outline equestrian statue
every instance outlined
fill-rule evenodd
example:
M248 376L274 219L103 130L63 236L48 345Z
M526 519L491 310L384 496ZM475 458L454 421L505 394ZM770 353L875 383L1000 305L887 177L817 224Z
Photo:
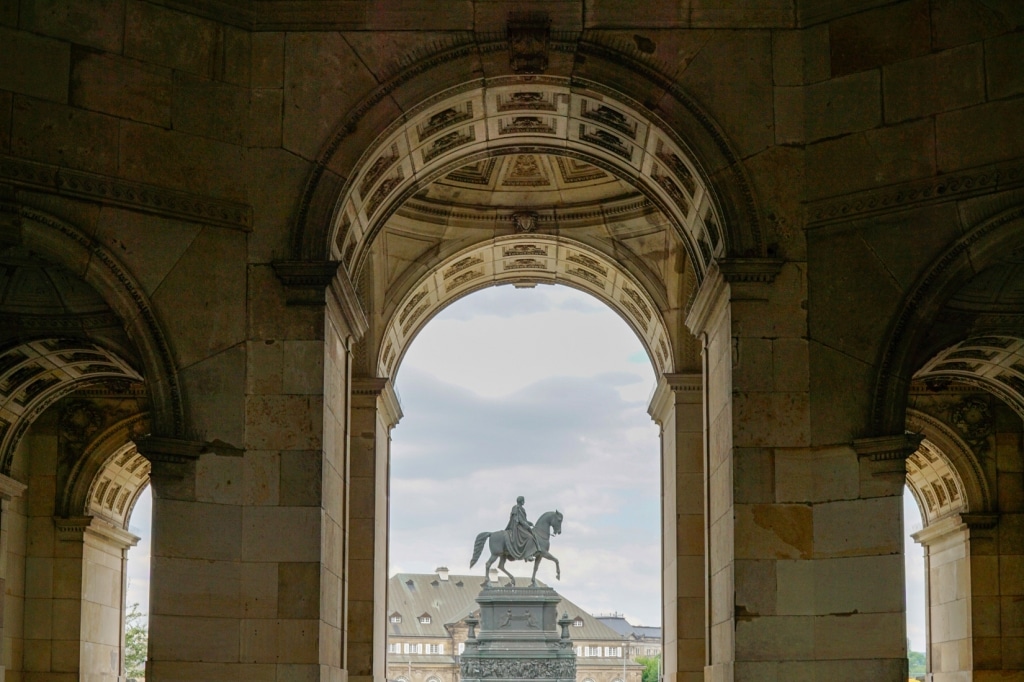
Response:
M556 569L556 579L560 579L560 566L557 558L549 553L550 536L560 534L563 515L558 510L543 513L534 525L528 520L524 506L524 497L520 496L511 511L509 520L506 530L480 533L476 539L470 569L474 566L480 557L485 543L489 539L490 558L486 561L484 586L490 584L489 572L495 560L500 559L497 568L509 577L511 586L515 586L515 578L505 567L505 561L510 560L534 561L534 565L531 586L537 587L536 576L541 559L545 558L555 563Z

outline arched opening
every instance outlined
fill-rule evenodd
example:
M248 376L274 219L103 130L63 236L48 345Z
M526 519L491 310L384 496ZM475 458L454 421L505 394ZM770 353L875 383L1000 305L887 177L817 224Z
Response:
M0 476L2 551L4 669L24 677L66 675L99 680L124 678L124 642L127 550L139 540L128 528L133 508L149 480L149 462L135 451L133 440L150 431L154 409L152 385L141 370L154 358L152 314L146 319L145 300L113 257L73 228L40 213L5 205L0 208L0 232L18 228L0 249ZM169 429L178 420L180 404L173 399L156 410ZM158 400L174 393L174 380L156 391Z
M689 301L712 259L726 253L719 208L700 168L683 144L634 104L553 79L542 83L504 82L453 90L416 108L369 146L337 201L331 236L332 254L347 269L366 318L367 333L355 344L353 362L353 496L349 507L360 510L352 526L372 539L373 550L356 557L369 574L358 579L373 590L349 605L353 613L374 610L374 633L359 634L356 674L384 675L388 605L386 575L374 558L387 556L387 526L375 521L387 517L389 433L409 407L401 404L392 384L411 341L439 311L471 293L500 283L523 287L558 283L592 294L616 312L640 340L658 386L650 414L673 434L662 441L666 488L657 497L664 501L649 526L655 533L662 517L662 585L673 593L662 601L668 641L666 666L683 667L693 675L703 669L704 607L700 416L695 407L700 398L699 346L683 325ZM684 467L686 501L677 501L677 468ZM686 423L677 423L676 414L685 403ZM441 557L423 560L437 565L451 560ZM606 610L621 610L624 605L607 603ZM417 615L403 614L403 624Z
M537 578L589 612L629 610L633 621L654 625L660 621L658 433L645 411L654 382L651 362L634 331L598 300L571 288L539 285L527 289L504 286L482 289L455 302L435 316L414 340L395 379L405 417L393 433L390 496L390 584L388 609L418 613L436 602L443 610L430 626L417 622L388 623L388 678L438 665L438 655L449 660L445 679L455 677L464 626L451 628L475 610L488 548L473 569L468 565L477 533L502 529L517 495L524 495L530 521L556 507L566 514L562 535L551 538L551 553L561 561L562 581L556 580L554 564L542 560ZM571 633L577 645L604 645L621 635L596 622L584 635ZM409 653L400 645L429 630L436 638L420 641L445 653ZM506 565L519 584L529 584L533 565L516 562ZM604 678L621 669L623 661L586 660Z

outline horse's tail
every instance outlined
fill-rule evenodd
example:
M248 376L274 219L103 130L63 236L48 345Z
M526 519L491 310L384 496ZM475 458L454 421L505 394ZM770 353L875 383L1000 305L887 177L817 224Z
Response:
M469 566L471 568L473 567L480 557L484 545L491 534L490 532L482 532L477 536L474 547L474 551L471 562Z

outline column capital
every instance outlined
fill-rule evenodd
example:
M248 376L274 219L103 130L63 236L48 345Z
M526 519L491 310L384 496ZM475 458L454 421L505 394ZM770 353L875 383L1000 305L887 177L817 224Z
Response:
M998 514L988 513L965 513L955 514L938 520L911 535L915 541L926 547L938 544L957 534L967 532L972 535L980 531L982 536L987 535L983 532L993 529L998 521Z
M335 313L335 319L340 319L347 325L349 334L356 340L362 337L368 329L368 323L353 286L346 272L340 266L340 261L325 261L284 260L272 262L272 266L278 278L284 286L286 302L290 305L319 306L325 305Z
M698 403L702 401L703 389L703 377L701 372L690 372L688 373L667 373L660 376L648 407L648 413L657 424L661 425L669 415L669 410L679 402Z
M784 264L784 260L772 258L730 258L714 260L709 268L684 322L693 335L698 336L705 331L715 316L732 297L741 298L745 300L767 300L768 296L765 288L772 284Z
M351 382L352 402L353 407L377 409L389 431L396 426L404 415L401 409L400 400L391 380L386 377L354 377Z
M0 500L9 501L20 497L27 488L27 485L5 475L0 474Z
M140 538L124 529L92 516L79 516L75 517L54 517L55 526L57 539L64 542L81 542L86 534L92 534L123 550L134 546L139 542Z

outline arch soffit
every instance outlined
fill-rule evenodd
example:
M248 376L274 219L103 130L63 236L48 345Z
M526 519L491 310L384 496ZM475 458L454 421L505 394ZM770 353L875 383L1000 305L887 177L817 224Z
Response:
M20 344L0 354L0 472L6 474L10 472L15 450L25 432L38 416L57 400L86 384L108 379L143 381L142 376L123 360L108 350L81 340L43 339Z
M991 393L1005 402L1024 420L1024 339L994 334L981 336L973 336L941 351L926 363L913 377L918 380L950 379L981 388Z
M624 103L609 96L573 86L565 79L545 78L525 83L500 80L455 87L413 108L402 121L392 125L362 157L338 204L329 236L332 260L341 260L350 273L359 272L371 242L394 211L423 186L460 167L496 155L543 153L573 157L592 164L636 185L677 227L699 274L726 251L719 210L703 175L682 145L632 102ZM511 222L514 212L510 210L506 218Z
M934 261L905 296L898 312L890 325L887 342L883 348L877 368L871 416L871 431L875 433L901 433L906 419L906 403L909 384L917 367L912 366L915 348L920 348L943 304L975 275L995 263L1008 251L1024 242L1024 205L1018 205L982 222L970 230Z
M18 204L0 202L0 239L11 235L19 243L54 263L64 266L95 289L122 321L129 336L136 346L143 365L142 369L153 406L153 428L162 435L183 436L186 430L184 398L170 346L151 304L142 287L112 253L101 244L75 227L47 213Z
M926 527L939 518L955 513L992 511L993 505L990 488L979 460L969 445L949 426L940 420L924 412L908 408L906 425L908 430L923 434L925 438L917 451L909 456L907 462L907 482L918 501Z
M73 466L59 498L57 512L59 516L72 517L85 515L98 516L126 530L136 500L149 482L150 462L138 453L133 440L150 430L150 416L149 412L141 412L114 423L100 433L89 443Z
M394 376L411 342L431 318L451 303L477 290L500 284L562 284L591 293L614 309L634 331L644 345L657 373L673 372L672 339L656 302L641 284L620 265L598 251L573 240L548 235L532 234L500 237L458 252L433 268L404 294L387 323L376 361L377 376Z
M435 83L466 83L462 88L505 85L528 92L530 84L548 81L574 91L608 99L611 108L621 114L632 112L662 133L677 150L687 152L679 157L700 179L719 215L723 254L734 256L767 256L753 192L736 153L715 121L669 76L631 54L612 47L583 40L561 41L552 39L552 50L586 55L589 74L612 73L617 91L569 72L547 76L479 78L481 53L506 49L503 41L465 43L408 61L411 65L385 81L346 114L325 146L307 182L293 229L292 246L294 257L309 260L329 258L344 217L344 197L355 182L362 182L373 161L355 156L370 148L386 157L388 148L378 143L390 132L366 126L366 120L394 121L398 110L398 127L410 124L410 118L424 114L413 106L431 95L420 86L420 77ZM595 128L624 142L623 133L593 121ZM596 144L594 160L609 160L608 150ZM655 182L648 191L663 198L669 191ZM678 182L670 168L662 168L663 177ZM539 143L550 145L558 136L542 136ZM635 182L636 170L626 170L626 178ZM427 101L438 104L450 91ZM612 152L609 159L617 164L621 155ZM525 144L529 136L516 138L515 144ZM530 115L530 110L522 110L519 115ZM705 183L706 177L713 177L713 183ZM638 102L652 102L648 107Z

